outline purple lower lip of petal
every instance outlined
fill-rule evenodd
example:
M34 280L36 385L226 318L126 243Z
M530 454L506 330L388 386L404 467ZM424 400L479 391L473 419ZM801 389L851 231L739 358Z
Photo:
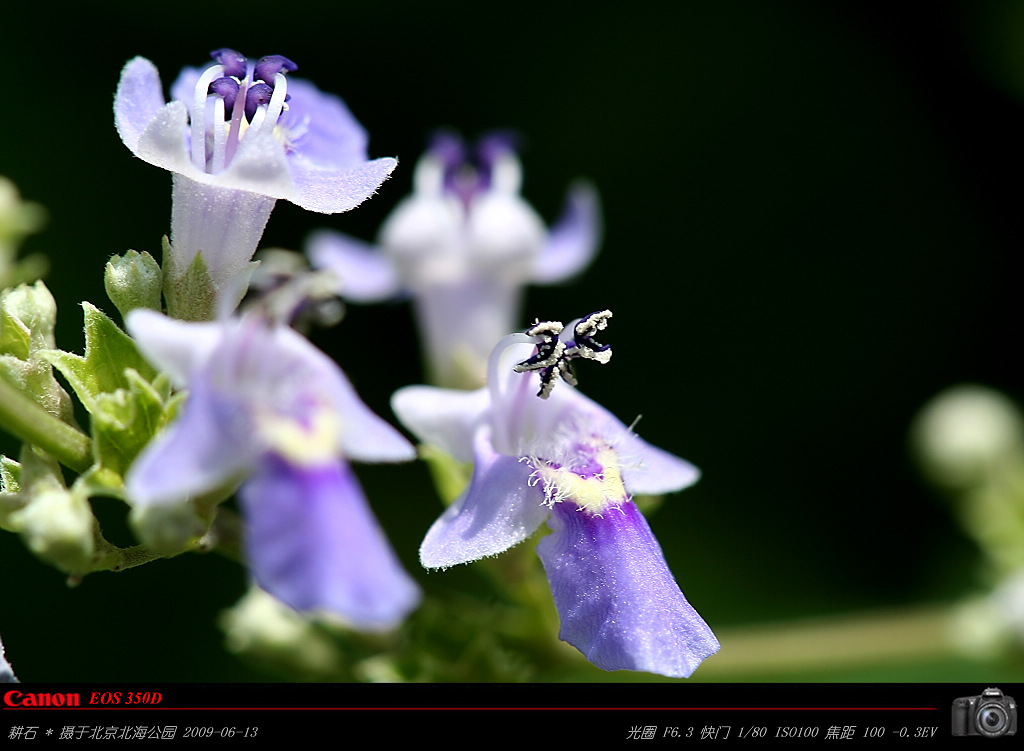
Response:
M682 594L667 565L660 547L644 518L632 502L624 502L619 509L608 509L600 516L577 510L574 503L555 503L548 523L554 532L539 543L537 550L548 576L561 623L560 638L578 648L595 666L607 670L639 670L675 677L689 677L704 659L718 651L720 644L709 627Z
M244 484L240 493L247 527L246 544L247 559L258 584L276 598L298 611L323 610L337 614L361 630L383 630L395 627L420 601L419 589L402 568L375 519L351 470L340 461L311 467L297 466L273 453L266 456L254 476Z

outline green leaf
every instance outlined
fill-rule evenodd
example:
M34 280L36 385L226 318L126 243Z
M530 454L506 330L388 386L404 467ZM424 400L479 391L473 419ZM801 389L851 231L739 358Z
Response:
M133 369L127 369L124 374L128 383L128 388L100 394L94 400L95 409L92 413L92 429L97 470L108 474L97 476L96 481L112 490L120 490L120 482L128 468L142 449L173 417L181 397L168 401L170 387L165 375L158 376L152 384Z
M0 456L0 528L11 530L9 519L10 514L22 508L26 504L21 492L21 465L16 461L6 456Z
M139 353L132 339L99 309L87 302L82 302L85 315L85 357L58 350L40 352L67 380L90 414L95 414L100 407L97 402L101 395L131 388L131 382L125 371L131 369L148 381L156 377L156 372Z
M30 352L30 332L27 326L9 310L7 305L0 303L0 353L14 357L20 360L27 360Z
M31 285L23 285L0 292L0 376L15 389L34 401L51 414L69 424L74 424L71 400L53 376L51 364L42 355L55 346L53 336L58 306L42 281Z
M17 493L20 489L21 465L16 461L6 456L0 456L0 492L7 493Z

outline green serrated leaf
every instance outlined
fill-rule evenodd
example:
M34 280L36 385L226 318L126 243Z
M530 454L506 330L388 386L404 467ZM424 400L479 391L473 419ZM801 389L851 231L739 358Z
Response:
M166 425L177 409L178 399L170 403L161 395L161 391L133 369L129 369L124 372L130 387L99 395L95 400L95 411L92 415L92 428L97 469L122 477L134 459L150 440Z
M67 380L91 415L97 408L97 398L102 394L110 393L129 388L129 380L125 373L128 368L134 369L145 378L155 378L156 372L139 353L132 339L100 310L87 302L83 302L85 317L85 355L81 356L59 350L40 352Z
M169 375L165 372L161 372L152 380L151 384L158 394L163 402L167 402L171 398L172 386Z

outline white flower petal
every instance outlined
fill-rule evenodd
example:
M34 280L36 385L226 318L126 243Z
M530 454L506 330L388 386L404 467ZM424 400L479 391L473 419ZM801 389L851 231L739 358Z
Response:
M293 160L290 166L291 178L294 185L294 194L287 196L288 200L307 210L322 213L340 213L354 208L372 196L397 166L397 159L384 157L367 162L355 167L343 169L314 169L301 160Z
M312 371L315 384L306 384L309 388L323 391L330 399L339 417L339 447L344 456L355 461L370 462L396 462L413 460L416 455L414 447L393 427L372 411L359 397L351 383L334 362L303 337L287 326L274 329L272 339L266 343L265 357L280 363L294 362ZM279 377L270 378L267 387L272 388Z
M443 568L499 554L529 537L549 515L541 489L529 481L533 468L515 458L494 453L484 430L479 432L476 442L474 473L469 488L432 526L421 545L420 558L422 565L428 568Z
M370 303L388 299L398 295L400 288L397 273L390 259L374 246L343 234L329 230L320 230L311 234L307 241L306 252L315 268L333 272L338 279L337 294L346 300L358 303Z
M473 439L476 428L489 404L489 396L487 390L466 391L425 386L411 386L397 390L391 400L392 409L402 423L422 441L437 446L457 460L463 462L471 462L474 456Z
M139 141L143 133L165 104L159 74L155 66L147 59L137 56L124 66L118 86L114 104L116 128L123 141L133 153L138 154Z
M542 252L535 259L531 280L536 283L547 284L566 281L586 268L595 256L600 242L602 229L599 200L596 190L588 184L580 183L573 186L568 195L561 216L551 229Z
M207 362L223 336L223 324L218 322L187 322L173 319L152 310L138 308L129 313L125 321L126 327L145 357L160 369L167 372L176 386L185 388L192 373Z

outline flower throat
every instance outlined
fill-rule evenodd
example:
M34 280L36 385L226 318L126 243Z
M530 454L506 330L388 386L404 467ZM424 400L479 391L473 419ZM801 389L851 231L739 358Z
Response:
M297 65L281 55L264 56L252 66L239 52L223 47L210 54L216 63L201 73L195 87L191 113L191 160L198 169L211 174L217 174L229 166L243 138L257 138L264 128L273 129L287 107L288 93L285 73L297 71ZM207 109L212 106L212 118ZM212 121L212 127L207 127L208 121Z

